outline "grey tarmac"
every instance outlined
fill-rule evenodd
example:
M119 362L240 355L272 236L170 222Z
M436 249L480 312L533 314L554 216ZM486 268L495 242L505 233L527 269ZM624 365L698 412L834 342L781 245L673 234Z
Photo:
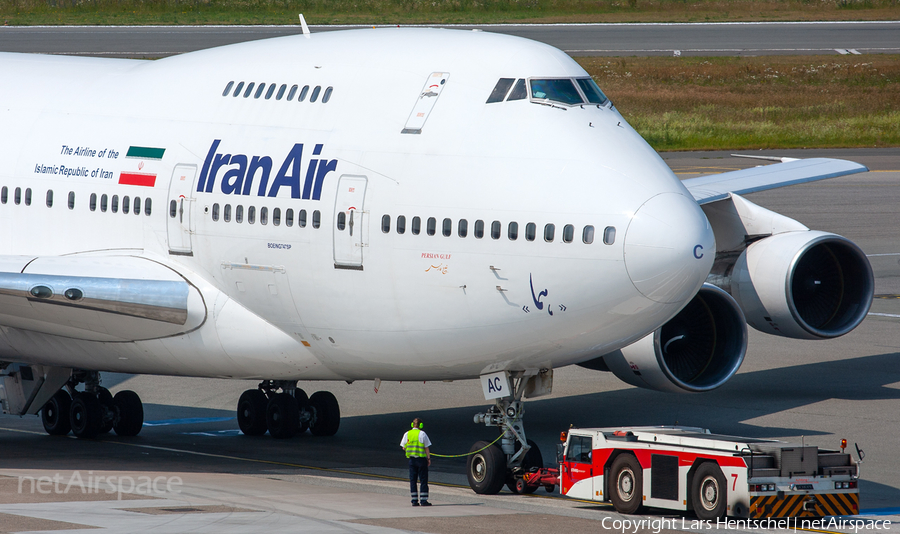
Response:
M332 390L340 401L343 418L339 433L330 439L306 435L287 440L241 436L233 414L241 391L255 386L256 382L105 374L103 383L114 392L127 388L139 392L145 403L147 425L136 439L106 435L91 441L45 436L38 417L0 417L0 533L93 528L98 532L364 532L495 533L601 531L646 533L709 530L692 526L693 516L650 509L645 515L625 518L603 504L569 499L540 490L530 497L504 492L495 496L476 496L466 485L463 458L436 458L432 470L432 509L409 508L405 461L397 443L413 417L422 416L436 453L451 455L465 453L475 441L493 438L493 430L473 423L472 415L486 406L478 381L383 383L376 394L372 382L299 384L309 393L322 389ZM876 296L871 315L855 332L827 342L780 339L751 331L750 349L739 373L719 390L699 395L673 395L632 388L609 374L571 367L556 370L552 396L527 401L526 431L540 445L546 465L553 463L560 432L570 427L678 424L706 427L718 433L786 439L835 449L843 437L866 451L860 486L862 517L871 530L875 520L900 521L900 456L897 445L900 413L900 248L896 230L900 223L900 149L753 151L756 155L846 158L868 165L872 172L749 195L749 200L795 218L812 228L839 233L857 242L870 257L876 276ZM764 162L734 158L722 152L664 153L663 157L681 178L751 166ZM748 528L738 524L718 531L763 532L784 530ZM819 531L854 532L853 524L842 529L820 525ZM129 480L139 489L144 479L158 483L128 493ZM61 480L59 491L53 484L40 486L41 477Z

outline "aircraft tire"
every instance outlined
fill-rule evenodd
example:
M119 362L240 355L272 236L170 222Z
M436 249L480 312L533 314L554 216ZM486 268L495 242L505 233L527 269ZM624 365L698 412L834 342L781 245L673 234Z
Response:
M249 436L259 436L264 434L268 431L268 426L266 418L268 399L263 391L256 389L249 389L241 394L237 407L237 420L242 433Z
M142 430L144 419L144 413L141 399L135 391L125 390L119 392L114 396L113 401L119 412L119 419L114 423L113 427L117 435L122 436L135 436Z
M70 409L72 400L67 391L61 389L49 399L42 409L41 416L42 423L46 432L50 435L66 435L71 431L70 416Z
M103 424L102 417L102 407L99 400L93 395L82 392L76 392L70 406L69 416L71 429L75 436L82 439L90 439L96 437L101 430Z
M702 520L714 520L724 516L727 504L727 487L725 478L719 466L713 462L705 462L696 469L691 486L691 498L693 510L698 518Z
M478 441L472 447L469 452L480 451L469 455L467 461L467 478L471 489L477 494L493 495L499 493L507 479L507 463L505 455L500 448L495 445L488 446L489 442L485 441Z
M107 410L114 413L115 409L115 405L113 397L109 390L101 387L99 389L97 397L104 409L104 414ZM112 419L108 421L104 421L101 428L100 433L108 433L114 428L114 423Z
M528 473L533 467L541 468L544 466L542 455L536 443L528 438L527 443L531 447L526 454L521 466L521 472ZM538 486L529 486L518 483L523 480L510 476L506 484L508 489L514 493L527 494L533 493L537 490Z
M280 439L284 439L292 437L296 434L299 424L299 411L296 400L287 393L278 393L270 396L266 409L266 423L269 433L273 438Z
M612 464L610 471L612 474L610 496L616 511L623 514L632 514L637 513L641 506L643 498L643 492L642 469L636 458L631 454L623 453L616 457Z
M301 413L308 410L309 402L309 398L305 391L299 388L295 389L294 397L298 405L298 408ZM300 422L298 429L298 433L303 434L309 429L309 420L304 420Z
M313 435L318 436L330 436L335 435L339 428L340 424L340 410L338 402L334 395L330 392L326 391L320 391L313 394L309 399L309 404L315 414L310 425L310 430Z

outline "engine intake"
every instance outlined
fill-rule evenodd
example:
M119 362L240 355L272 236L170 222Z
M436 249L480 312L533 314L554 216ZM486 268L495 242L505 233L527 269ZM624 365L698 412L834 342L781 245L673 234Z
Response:
M748 340L747 329L743 314L734 299L723 290L710 284L704 284L696 296L673 318L656 331L627 347L579 365L588 368L611 371L621 380L638 387L671 392L699 392L712 390L722 385L737 372L745 356Z

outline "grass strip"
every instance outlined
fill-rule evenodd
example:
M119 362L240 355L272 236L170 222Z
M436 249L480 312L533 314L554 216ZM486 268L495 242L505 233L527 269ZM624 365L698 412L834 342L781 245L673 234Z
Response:
M663 22L760 21L861 20L900 20L900 3L896 0L475 0L0 0L0 17L6 25L107 24L135 25L155 24L296 24L300 12L313 24L371 24L448 23L479 24L509 22Z
M631 125L657 150L721 150L775 148L875 147L900 146L900 56L896 55L854 56L683 57L577 58L580 64L589 72Z

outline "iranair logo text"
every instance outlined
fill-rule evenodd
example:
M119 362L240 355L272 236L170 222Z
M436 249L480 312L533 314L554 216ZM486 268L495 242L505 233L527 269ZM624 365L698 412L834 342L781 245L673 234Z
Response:
M213 141L204 162L197 185L197 192L211 193L216 189L225 194L277 197L282 188L290 189L290 198L312 200L320 200L323 184L327 174L336 170L338 160L319 159L323 149L323 144L315 144L312 149L306 148L308 159L304 160L304 144L300 143L294 144L282 161L275 175L271 178L274 166L272 157L267 156L224 153L224 149L220 150L221 139Z

